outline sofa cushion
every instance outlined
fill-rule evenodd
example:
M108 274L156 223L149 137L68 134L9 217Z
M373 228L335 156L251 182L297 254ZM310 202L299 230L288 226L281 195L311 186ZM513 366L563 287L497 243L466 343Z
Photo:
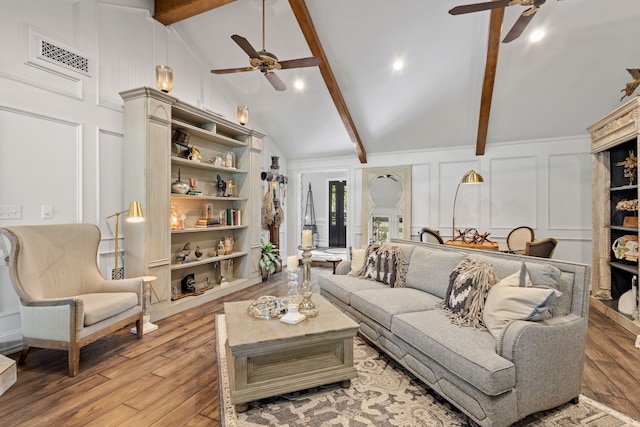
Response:
M520 273L515 273L502 280L491 288L486 299L483 316L484 323L491 334L498 339L505 327L512 321L519 320L535 321L543 319L545 315L560 295L559 291L546 287L532 287L526 268L523 262L523 267Z
M393 287L404 287L405 283L405 278L403 268L403 254L399 247L394 246L376 247L368 253L362 273L361 277L368 279L375 280Z
M532 260L526 260L525 263L534 286L544 286L558 289L561 273L557 267ZM485 255L474 255L471 258L480 260L489 264L493 265L495 273L499 280L507 277L516 272L520 271L522 260L503 259L498 257L493 257Z
M436 309L440 299L424 292L415 289L405 288L390 288L386 287L383 289L372 289L353 292L351 296L351 306L378 323L387 329L391 329L392 317L397 314L418 311Z
M434 295L440 298L444 298L447 292L450 274L464 258L464 253L447 251L426 247L416 247L412 255L406 278L406 286L424 291Z
M95 324L112 316L123 312L138 305L138 295L132 292L115 292L111 293L94 293L78 295L77 298L83 301L84 309L84 326L89 326Z
M452 324L444 311L440 310L429 310L427 311L398 314L393 318L391 330L395 335L435 361L450 372L486 394L496 396L514 388L516 375L514 363L498 355L495 350L496 341L490 333L474 328L461 328Z
M460 326L484 327L482 314L486 297L490 288L498 282L491 265L481 261L471 259L467 257L462 261L450 275L449 287L446 295L440 306L445 310L454 323Z
M346 275L335 275L329 274L327 275L320 275L318 278L318 283L321 289L327 292L346 304L350 304L352 292L367 289L378 289L387 288L387 286L379 282L366 280L358 277L354 277Z

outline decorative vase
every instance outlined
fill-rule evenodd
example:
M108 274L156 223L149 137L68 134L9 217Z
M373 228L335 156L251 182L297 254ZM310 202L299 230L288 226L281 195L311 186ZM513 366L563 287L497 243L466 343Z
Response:
M180 169L178 169L178 178L171 186L171 192L174 193L181 194L185 194L189 191L190 187L188 183L184 182L181 181L180 176Z
M223 242L222 240L218 242L217 249L217 255L220 256L224 255L225 253L225 247Z
M224 254L231 254L233 251L234 240L233 237L225 237L224 242Z

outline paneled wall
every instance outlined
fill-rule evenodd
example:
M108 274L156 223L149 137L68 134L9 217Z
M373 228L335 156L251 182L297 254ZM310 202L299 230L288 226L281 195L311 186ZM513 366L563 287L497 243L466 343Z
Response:
M456 206L456 228L475 228L482 232L491 232L490 239L504 242L510 229L527 224L535 230L536 238L553 237L560 241L553 258L590 263L591 257L590 247L591 237L590 138L586 135L573 138L490 144L485 155L477 158L473 145L463 149L405 152L382 156L368 155L369 164L361 165L353 158L325 159L318 161L289 161L289 169L295 188L303 188L314 176L323 177L326 171L340 171L348 180L348 245L360 246L363 229L361 222L362 188L362 171L365 167L412 165L412 238L416 239L420 229L425 226L438 229L447 240L452 234L453 199L458 184L465 173L473 168L483 176L485 182L480 185L461 185ZM298 243L306 191L297 191L290 201L289 210L297 209L297 223L290 223L290 245ZM326 208L321 199L316 199L316 211Z
M106 220L108 215L127 208L129 201L123 199L122 160L128 149L123 144L123 121L121 91L142 86L155 86L155 65L168 63L174 70L174 95L184 101L223 113L230 118L236 105L218 90L214 90L210 74L199 58L175 32L152 19L153 0L104 1L91 0L73 1L25 0L3 2L0 17L0 43L3 53L0 67L0 204L21 206L21 217L12 219L0 219L0 226L81 222L96 223L102 230L102 240L99 250L99 266L108 278L114 265L114 219ZM19 349L21 337L18 300L10 284L6 266L0 262L0 354ZM64 62L54 60L40 51L43 41L65 51L72 60ZM43 204L53 206L53 219L43 219L41 213Z

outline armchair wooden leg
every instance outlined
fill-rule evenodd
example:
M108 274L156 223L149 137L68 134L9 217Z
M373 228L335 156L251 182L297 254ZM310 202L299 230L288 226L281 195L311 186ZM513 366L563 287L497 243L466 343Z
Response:
M20 355L19 357L18 364L21 365L25 363L26 361L26 359L30 351L31 347L29 346L24 345Z
M69 346L68 354L69 376L73 377L77 375L79 370L80 346L76 343L72 342Z
M136 322L137 339L139 339L143 338L144 333L143 328L143 314L141 314Z

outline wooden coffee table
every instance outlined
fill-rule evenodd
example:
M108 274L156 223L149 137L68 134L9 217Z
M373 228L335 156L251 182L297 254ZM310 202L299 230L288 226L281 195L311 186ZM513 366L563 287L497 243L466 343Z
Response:
M313 318L309 318L296 325L285 324L276 319L272 320L255 319L247 314L247 309L251 301L224 303L225 318L227 329L227 340L226 347L231 394L231 401L238 411L247 410L248 402L321 385L339 382L345 388L350 386L350 379L358 375L353 363L353 340L359 325L319 295L315 294L311 299L319 310L319 315Z

